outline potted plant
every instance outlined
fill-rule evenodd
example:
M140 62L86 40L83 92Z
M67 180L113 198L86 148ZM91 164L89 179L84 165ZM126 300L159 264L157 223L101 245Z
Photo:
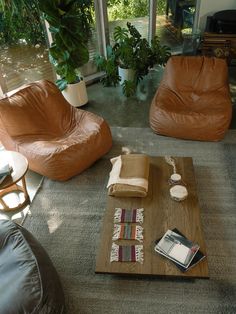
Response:
M96 56L95 61L100 70L106 71L106 75L103 79L103 83L107 81L108 74L106 66L103 66L107 63L113 63L113 72L118 69L118 74L120 78L120 83L122 86L123 93L127 96L131 96L135 93L137 84L144 76L148 74L150 68L152 68L155 64L164 65L167 61L170 55L170 51L169 47L160 45L157 35L151 42L151 46L145 38L144 39L133 25L128 22L127 25L127 29L119 26L116 27L114 33L114 38L115 42L113 46L108 48L109 53L106 59L100 55ZM116 79L113 85L116 85L117 81ZM109 70L112 68L110 64ZM109 84L112 85L112 81Z
M111 86L115 86L119 83L120 79L118 72L116 60L116 57L111 46L107 46L107 57L101 56L103 55L96 54L94 60L97 66L99 71L105 71L106 75L102 77L101 82L102 80L103 85L107 87Z
M88 100L85 83L80 72L80 67L87 63L89 59L89 52L87 46L87 40L90 29L91 15L89 10L90 4L91 6L90 0L83 0L79 1L73 0L39 0L39 8L43 13L43 15L49 24L49 30L52 35L53 41L49 49L49 60L54 65L56 72L60 77L56 83L63 93L64 97L73 105L77 107L85 104Z

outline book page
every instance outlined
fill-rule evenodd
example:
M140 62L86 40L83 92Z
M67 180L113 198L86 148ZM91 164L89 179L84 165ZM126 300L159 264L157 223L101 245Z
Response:
M186 259L189 254L192 251L189 248L181 244L175 244L172 249L169 253L168 255L173 258L179 261L180 263L185 264L186 264Z

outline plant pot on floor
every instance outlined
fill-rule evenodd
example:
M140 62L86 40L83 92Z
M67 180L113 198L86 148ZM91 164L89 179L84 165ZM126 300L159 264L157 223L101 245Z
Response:
M135 77L135 70L131 69L126 69L119 67L118 68L118 73L121 78L120 85L122 85L123 84L125 80L130 81L134 81Z
M62 93L64 97L71 105L75 107L79 107L85 105L88 101L88 99L87 92L85 83L82 79L80 82L73 84L68 84L65 90L62 91Z

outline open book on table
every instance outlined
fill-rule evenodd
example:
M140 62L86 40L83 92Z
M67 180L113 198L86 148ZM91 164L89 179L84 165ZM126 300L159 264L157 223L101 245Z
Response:
M176 229L173 230L168 230L160 240L156 241L155 251L162 255L171 260L178 266L179 266L180 270L185 271L191 266L191 263L198 252L198 260L195 260L195 263L199 261L205 257L199 250L199 245L189 240L185 237Z

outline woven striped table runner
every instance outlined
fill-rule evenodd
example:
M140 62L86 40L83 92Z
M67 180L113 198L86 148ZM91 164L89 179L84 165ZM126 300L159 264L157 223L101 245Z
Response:
M143 263L143 245L132 245L126 246L122 245L118 245L114 243L112 245L110 260L112 262L138 262Z
M143 222L144 217L143 213L144 209L143 208L133 209L128 209L116 208L115 211L114 218L114 222L117 223L138 223L142 224Z
M143 229L141 226L137 225L130 224L126 223L127 224L115 224L114 226L114 230L112 240L123 240L121 239L128 240L137 240L141 242L142 242L143 238Z

